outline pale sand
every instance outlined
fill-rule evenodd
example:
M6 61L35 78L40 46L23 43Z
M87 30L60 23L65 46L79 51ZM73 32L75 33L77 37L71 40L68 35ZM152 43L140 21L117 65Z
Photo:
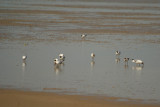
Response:
M117 98L108 97L90 96L71 95L61 95L53 93L35 92L31 92L12 90L0 89L0 107L160 107L160 105L152 104L145 104L137 103L130 101L126 101L120 102L116 101Z

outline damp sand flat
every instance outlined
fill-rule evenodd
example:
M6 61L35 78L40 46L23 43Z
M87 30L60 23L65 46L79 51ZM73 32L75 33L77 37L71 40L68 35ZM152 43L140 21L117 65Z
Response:
M28 106L33 107L37 106L42 107L46 106L49 107L57 106L58 107L67 107L65 106L73 107L77 106L78 107L86 107L90 106L95 107L100 107L98 106L105 107L107 106L112 107L149 107L157 107L160 105L152 104L141 104L126 102L120 102L114 101L118 99L116 98L108 98L87 96L68 95L60 95L52 93L28 92L19 91L11 90L2 90L1 88L0 93L0 105L4 107L11 107L9 106L15 107L19 106L24 107Z
M160 15L160 11L159 1L137 1L134 3L125 0L121 3L118 1L113 2L111 1L51 1L39 0L38 2L30 1L21 1L17 3L16 1L5 1L1 0L0 3L0 59L0 88L18 89L22 90L46 92L51 92L67 94L103 96L107 96L120 97L126 99L132 98L136 101L137 99L144 103L158 103L160 100L159 66L160 42L160 21L159 23ZM145 62L144 66L135 66L130 60L127 66L123 63L123 57L137 58L141 59ZM53 63L53 59L58 57L58 53L64 53L66 57L66 61L60 68L56 68ZM115 50L119 50L123 53L119 58L115 57ZM29 56L24 64L20 56L25 55ZM93 51L96 55L94 61L91 60L90 55ZM84 33L88 35L86 39L82 40L80 35Z
M76 1L74 2L60 1L62 2L54 1L47 1L39 0L39 2L24 1L18 2L20 3L14 2L10 3L10 1L1 1L1 5L0 12L1 16L0 23L2 28L10 25L15 27L15 28L19 27L20 32L24 30L34 34L34 38L38 34L34 32L36 30L41 31L39 35L47 36L51 35L52 36L64 34L68 33L75 34L83 32L84 33L89 33L96 34L94 33L103 34L101 33L110 34L129 34L152 35L160 35L159 31L160 9L159 5L153 1L154 2L148 3L144 3L138 2L134 3L122 2L123 3L117 2L93 2L89 1L85 2L81 1L81 2ZM3 28L1 34L5 34L8 32L3 32ZM28 33L23 32L24 36L28 34ZM21 32L20 34L16 36L21 36ZM24 26L21 29L20 26Z

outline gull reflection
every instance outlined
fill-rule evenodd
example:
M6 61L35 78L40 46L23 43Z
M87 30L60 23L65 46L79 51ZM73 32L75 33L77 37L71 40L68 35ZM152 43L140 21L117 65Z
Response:
M21 87L24 87L24 82L26 70L26 66L27 66L26 60L23 60L22 65L22 70L21 75L22 73L22 77L21 80L22 78L21 83Z
M93 66L94 68L95 62L93 59L90 64L92 68Z
M115 61L117 63L121 62L120 61L120 58L116 58Z
M135 71L136 77L137 79L141 77L142 71L142 70L144 66L132 66L132 70Z
M124 69L128 69L128 64L126 65L125 63L124 68Z
M132 70L137 71L142 71L142 70L144 66L132 66Z
M22 65L22 67L25 67L26 66L26 62L23 62Z
M64 68L65 65L63 61L61 64L54 64L54 70L56 73L57 76L62 70L63 72Z
M60 74L58 73L61 72L61 65L59 64L55 64L54 66L54 70L56 73L56 75Z
M94 65L95 67L95 61L93 59L90 63L91 69L92 72L93 70Z
M25 72L26 67L26 63L25 59L22 63L22 71Z

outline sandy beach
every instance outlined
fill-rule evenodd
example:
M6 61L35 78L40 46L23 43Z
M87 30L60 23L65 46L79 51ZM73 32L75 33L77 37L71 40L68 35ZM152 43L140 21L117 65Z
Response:
M12 90L0 89L0 106L3 107L45 107L43 106L52 107L90 107L128 107L159 107L160 105L152 104L142 104L129 101L125 102L126 101L118 102L116 100L117 98L102 97L88 96L69 95L61 95L53 93L34 92L20 91Z

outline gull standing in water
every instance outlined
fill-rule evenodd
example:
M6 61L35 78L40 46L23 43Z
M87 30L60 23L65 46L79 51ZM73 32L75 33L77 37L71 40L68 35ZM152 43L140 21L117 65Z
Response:
M117 51L115 52L116 56L120 56L121 52L119 51Z
M95 54L93 53L91 53L91 57L92 59L90 63L91 67L91 71L93 71L93 68L95 64L94 57L95 59Z
M124 61L125 65L128 65L129 58L124 58Z
M23 61L27 59L27 56L23 55L22 58Z
M93 61L94 60L95 54L93 53L91 53L91 57Z
M139 65L140 67L140 64L144 65L144 62L142 60L138 59L132 59L132 63L133 62Z
M56 57L56 59L54 59L54 64L57 65L61 64L63 62L59 61Z
M59 54L60 61L62 61L62 63L65 59L65 58L64 54Z
M61 65L60 67L61 62L61 60L60 62L57 58L55 59L54 60L54 70L56 73L56 74L60 73L58 72L61 71Z
M25 71L26 63L27 56L23 55L22 58L23 62L22 63L22 71L24 72Z

